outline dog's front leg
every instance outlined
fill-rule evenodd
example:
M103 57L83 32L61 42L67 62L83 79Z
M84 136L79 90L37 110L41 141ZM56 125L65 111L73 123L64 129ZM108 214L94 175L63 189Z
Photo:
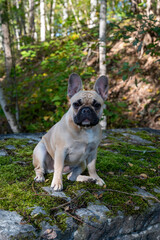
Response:
M91 178L94 178L92 179L96 180L96 184L101 185L99 186L103 186L105 183L98 175L96 171L96 166L97 152L97 148L90 156L87 160L87 164L88 172Z
M63 189L62 174L64 166L64 162L65 156L64 150L63 152L62 149L56 149L54 160L54 174L53 179L51 184L51 188L52 187L54 191L61 191Z

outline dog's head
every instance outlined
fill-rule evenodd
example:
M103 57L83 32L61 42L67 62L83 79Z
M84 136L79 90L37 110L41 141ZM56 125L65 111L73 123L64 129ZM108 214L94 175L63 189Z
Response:
M80 126L85 127L91 127L97 125L102 115L103 110L104 100L106 100L108 91L108 77L104 76L99 77L95 84L94 89L95 90L89 91L83 91L82 88L82 82L80 76L74 73L70 75L68 85L68 95L70 99L73 116L74 123Z

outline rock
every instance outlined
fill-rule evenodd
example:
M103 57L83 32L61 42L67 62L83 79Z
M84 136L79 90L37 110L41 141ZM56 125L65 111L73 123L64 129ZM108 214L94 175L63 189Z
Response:
M17 148L15 146L11 145L6 145L5 148L9 150L15 150Z
M42 187L42 189L46 191L46 192L52 196L61 198L67 201L70 201L72 199L70 197L66 196L66 194L65 193L61 191L62 192L54 191L53 190L51 187Z
M131 134L127 133L123 133L122 132L123 136L128 137L128 142L132 142L130 143L135 144L143 145L152 144L152 142L141 138L141 137Z
M157 187L153 189L155 191L153 192L160 193L160 187Z
M31 216L35 215L44 214L42 215L47 215L46 211L44 210L42 209L44 208L37 206L39 207L35 207L33 211L31 212Z
M0 240L6 240L29 239L37 239L36 236L37 236L35 228L31 225L22 223L22 217L18 214L16 212L12 212L8 211L0 210Z
M1 151L0 149L0 156L7 156L8 155L6 151L2 149Z

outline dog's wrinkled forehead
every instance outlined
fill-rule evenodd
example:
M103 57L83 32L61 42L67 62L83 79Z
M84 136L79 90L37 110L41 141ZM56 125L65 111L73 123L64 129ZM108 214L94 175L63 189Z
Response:
M89 105L91 105L93 102L95 100L101 104L103 104L104 101L103 100L100 95L97 94L96 91L80 91L74 95L71 99L71 103L72 103L76 101L81 100L82 104Z

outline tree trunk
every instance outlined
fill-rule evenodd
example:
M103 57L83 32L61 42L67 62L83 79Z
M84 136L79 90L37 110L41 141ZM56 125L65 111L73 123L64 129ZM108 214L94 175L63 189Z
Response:
M40 38L42 42L45 41L46 36L45 27L45 9L44 0L40 0L40 20L41 24L40 31Z
M54 35L54 20L55 10L56 4L56 0L52 0L51 3L50 18L50 31L51 39L53 39Z
M147 16L148 18L151 13L150 10L151 12L151 0L147 0L147 10L146 8L147 14Z
M92 28L96 26L96 22L97 18L96 14L97 4L97 0L90 0L90 21L89 28Z
M106 0L101 0L100 3L100 15L99 32L99 71L100 75L106 75Z
M78 30L81 29L81 25L78 18L75 10L73 5L72 0L69 0L69 3L71 7L75 20L77 24Z
M99 75L106 75L106 11L107 7L106 0L101 0L100 3L100 14L99 31ZM107 125L106 116L103 115L103 119L100 123L102 130L105 130ZM106 106L103 107L106 108Z
M14 117L11 113L8 106L7 107L7 103L5 97L5 96L1 83L0 84L0 104L7 120L9 125L10 125L10 127L14 134L15 133L19 133L19 131L16 121Z
M0 7L1 11L0 14L1 14L2 32L3 42L3 46L5 58L6 79L6 84L7 86L11 84L10 73L11 73L12 65L12 56L10 44L10 38L8 22L8 9L7 0L3 0ZM18 127L18 126L16 123L16 121L7 104L7 102L5 96L4 91L2 87L2 79L0 83L0 104L3 110L9 124L11 128L11 130L15 133L19 132Z
M160 0L157 0L157 8L156 9L157 21L160 21Z
M64 0L63 9L63 14L62 18L63 24L62 22L63 27L63 31L62 33L65 37L67 34L67 29L65 28L65 24L68 17L68 1L66 0Z
M137 11L137 0L131 0L131 11L134 13L138 12Z
M35 20L34 13L34 0L29 0L29 21L30 31L30 35L34 40L35 34L35 23L34 18Z

